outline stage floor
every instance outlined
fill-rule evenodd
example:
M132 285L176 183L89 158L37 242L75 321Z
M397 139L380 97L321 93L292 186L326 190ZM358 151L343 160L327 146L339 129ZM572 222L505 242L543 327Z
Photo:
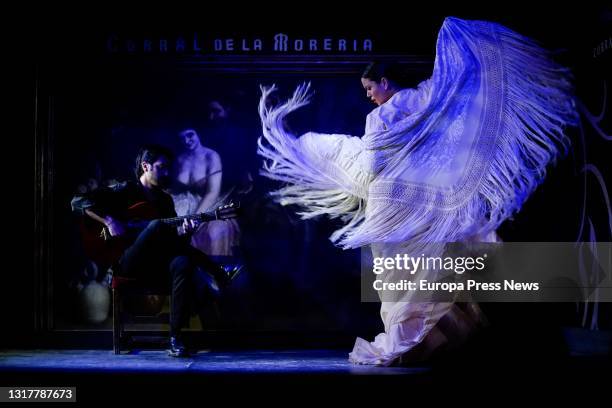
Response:
M201 351L189 358L179 359L169 357L164 350L143 349L120 355L114 355L111 350L55 349L14 349L0 351L0 387L24 387L45 386L76 387L77 401L117 402L119 393L122 401L129 400L134 402L172 400L205 400L210 395L221 395L227 401L250 399L257 396L268 398L283 393L298 396L301 401L320 401L325 398L321 388L344 397L377 397L380 390L388 389L403 394L411 390L419 392L423 395L455 395L447 390L486 389L504 389L514 391L532 387L541 392L548 383L554 387L546 392L588 387L605 391L611 365L609 358L546 358L535 355L484 354L477 358L463 353L461 358L445 359L443 364L420 364L409 367L386 367L358 366L347 362L348 350L324 349L262 350L221 350ZM446 392L440 394L441 385Z
M0 386L75 386L78 401L99 401L117 402L116 393L120 392L123 400L127 399L136 402L164 399L201 399L211 395L222 395L225 400L242 400L255 395L295 391L301 394L300 400L316 399L322 396L309 390L326 388L338 393L347 393L351 389L367 388L376 383L388 385L390 380L408 384L419 385L431 383L431 368L426 366L404 367L387 367L357 366L348 362L348 350L317 349L299 350L256 350L200 351L188 358L170 358L164 350L141 349L117 356L110 350L0 350Z
M109 350L8 350L0 352L0 371L49 371L110 373L115 372L166 373L237 374L285 374L296 373L362 375L413 375L429 371L430 367L379 367L355 365L348 362L348 351L326 350L247 351L200 351L187 358L170 358L164 350L136 350L116 356Z

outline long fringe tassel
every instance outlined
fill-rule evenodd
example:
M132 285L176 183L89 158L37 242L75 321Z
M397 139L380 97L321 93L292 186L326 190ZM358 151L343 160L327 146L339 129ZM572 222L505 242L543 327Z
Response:
M340 148L331 149L323 154L316 151L317 138L335 137L338 143L349 143L347 135L320 135L312 133L302 135L299 139L286 131L283 124L285 116L310 102L310 84L302 84L296 90L291 98L282 105L270 108L266 107L266 101L271 93L276 91L276 86L268 87L261 87L262 96L259 105L259 112L262 123L263 137L258 139L258 153L266 159L261 174L272 179L290 184L271 193L282 205L298 204L303 210L297 213L306 219L325 214L333 218L339 218L348 223L333 235L342 235L363 221L365 212L364 201L367 195L368 174L360 169L354 157L337 157L341 152ZM354 150L356 155L361 149L357 145Z

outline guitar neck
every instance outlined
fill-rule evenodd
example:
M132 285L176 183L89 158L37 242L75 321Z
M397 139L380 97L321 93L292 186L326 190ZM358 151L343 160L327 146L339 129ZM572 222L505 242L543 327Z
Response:
M186 219L193 219L198 220L204 222L218 219L215 212L204 212L197 214L187 215L170 218L159 219L159 221L166 224L175 225L179 225Z
M154 219L165 224L177 226L183 223L185 219L190 219L205 222L217 220L222 220L236 217L236 209L238 206L231 204L226 206L220 207L213 211L199 213L167 218L160 218ZM143 218L135 217L133 221L126 223L131 228L144 228L152 219L146 216L149 213L147 213L141 217Z

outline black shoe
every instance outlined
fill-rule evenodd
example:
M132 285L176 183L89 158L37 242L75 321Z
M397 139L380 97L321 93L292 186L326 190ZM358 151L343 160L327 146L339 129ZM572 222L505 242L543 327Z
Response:
M189 354L185 346L180 338L175 336L171 336L169 344L170 344L170 348L168 351L169 356L176 357L187 357Z
M231 265L226 265L223 267L226 273L227 279L228 284L236 278L244 268L244 264L229 264Z
M244 264L221 264L218 269L217 273L215 275L215 279L218 284L219 288L217 289L224 289L230 286L231 282L237 277L244 267Z

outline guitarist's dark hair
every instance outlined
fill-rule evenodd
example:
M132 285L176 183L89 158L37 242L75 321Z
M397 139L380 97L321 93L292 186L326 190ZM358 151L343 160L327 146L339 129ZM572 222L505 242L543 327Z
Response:
M143 172L141 164L144 162L153 163L161 157L165 157L169 160L173 160L174 156L173 152L169 149L161 145L153 144L143 146L141 149L140 149L135 161L135 166L134 171L137 179L143 174Z

